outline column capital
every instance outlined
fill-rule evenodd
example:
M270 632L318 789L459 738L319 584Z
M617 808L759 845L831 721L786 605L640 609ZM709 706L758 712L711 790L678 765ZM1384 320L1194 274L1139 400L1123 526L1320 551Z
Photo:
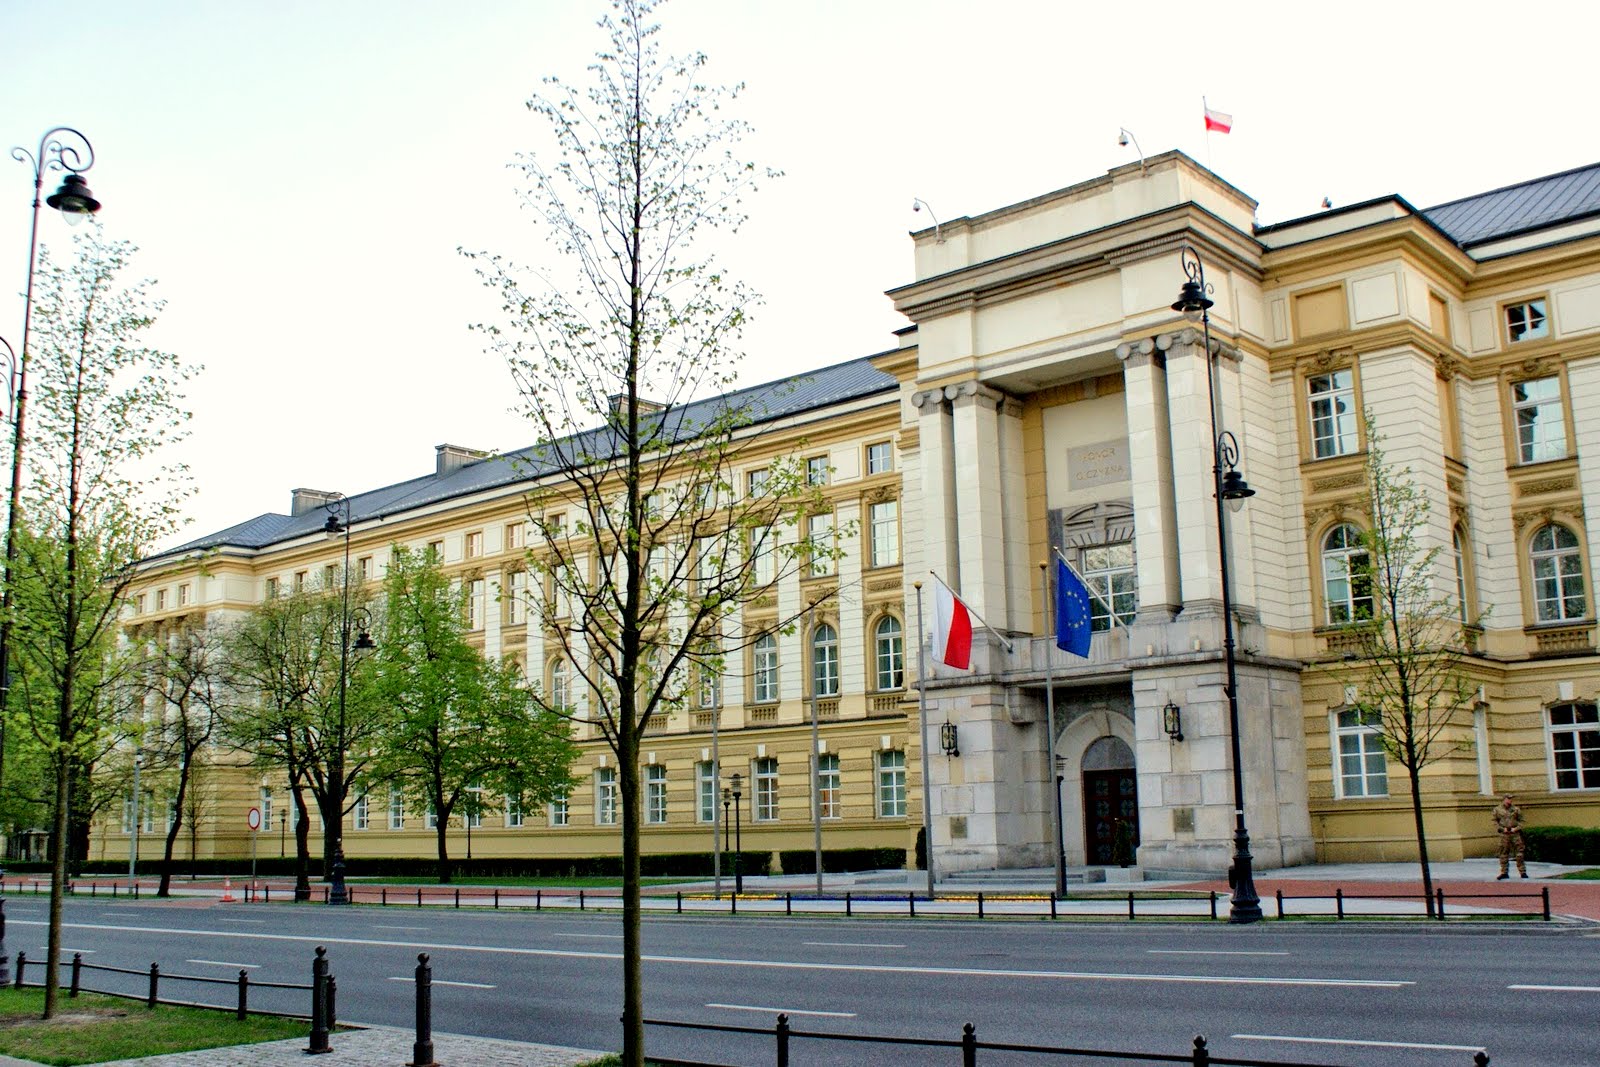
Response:
M1147 365L1151 360L1156 348L1154 339L1146 338L1141 340L1121 343L1115 349L1116 358L1125 365L1137 367Z
M1165 352L1180 346L1190 346L1199 347L1203 340L1203 334L1201 330L1191 327L1185 327L1179 330L1158 334L1155 339L1155 344L1158 349ZM1235 346L1229 345L1213 335L1211 339L1212 352L1220 357L1236 362L1242 362L1242 352Z
M971 380L944 387L945 398L957 405L974 404L985 401L997 406L1005 399L1006 395L975 380Z

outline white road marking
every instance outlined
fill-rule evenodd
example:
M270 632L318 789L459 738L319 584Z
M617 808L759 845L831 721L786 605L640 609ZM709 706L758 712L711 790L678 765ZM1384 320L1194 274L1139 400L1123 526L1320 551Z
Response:
M1232 1039L1308 1044L1325 1044L1366 1047L1397 1048L1419 1050L1464 1051L1483 1051L1485 1046L1400 1042L1331 1038L1321 1038L1273 1035L1233 1034Z
M903 944L887 943L861 943L839 942L818 942L806 941L802 945L816 947L839 947L864 948L902 949L907 947Z
M1177 955L1208 955L1231 956L1287 956L1291 954L1286 951L1259 951L1237 950L1146 950L1148 954Z
M425 932L431 929L427 927L411 926L396 926L372 925L372 929L392 930L406 932Z
M262 925L266 924L267 920L241 919L223 918L216 920L221 923L244 924L251 924Z
M432 979L430 984L434 986L449 986L482 989L496 989L497 985L460 981L453 981L437 979ZM415 982L414 976L390 976L387 980L399 982Z
M982 977L1194 984L1297 986L1332 988L1397 989L1416 985L1410 980L1345 979L1015 970L972 968L831 963L706 957L643 955L642 962L719 967L951 977ZM70 929L204 937L221 937L319 944L395 948L407 950L451 951L567 959L622 960L621 953L441 943L403 942L369 939L170 928L65 923ZM24 921L13 925L46 925L37 921Z
M239 963L201 959L188 959L187 963L202 965L218 966L239 969L257 969L261 965L243 963Z
M96 950L78 949L64 947L59 950L64 957L76 953L84 955L94 954ZM42 953L48 953L48 946L40 946L38 951Z
M841 1012L758 1006L712 1003L707 1003L706 1008L740 1011L748 1011L765 1013L769 1014L780 1013L791 1016L810 1016L836 1018L856 1018L858 1013L850 1012Z
M1600 986L1572 986L1527 984L1508 985L1509 990L1532 991L1583 992L1600 992Z
M620 939L624 936L620 934L591 934L569 933L559 933L552 936L559 938L590 939Z

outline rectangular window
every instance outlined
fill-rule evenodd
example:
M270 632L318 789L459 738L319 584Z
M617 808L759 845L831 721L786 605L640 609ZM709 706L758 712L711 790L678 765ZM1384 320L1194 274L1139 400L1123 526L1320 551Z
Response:
M1082 550L1080 556L1080 575L1093 594L1090 598L1092 632L1105 632L1111 628L1113 610L1118 624L1130 625L1137 613L1137 579L1132 542L1122 542Z
M771 635L762 635L754 644L752 654L752 700L756 703L771 703L778 701L778 651L776 638Z
M425 811L425 828L433 830L438 828L438 818L436 809L431 799L427 805Z
M328 564L323 567L321 579L321 588L325 590L333 589L337 583L337 567L333 564Z
M484 808L483 787L476 785L470 785L465 791L463 797L463 825L474 829L481 828Z
M696 669L696 696L699 707L707 710L717 706L719 679L717 675L710 667L702 666Z
M404 800L402 792L392 788L389 793L388 816L388 825L390 830L402 830L404 826Z
M358 558L357 563L357 576L360 581L365 582L371 580L373 573L373 557L369 556L363 556Z
M751 574L753 582L757 585L767 585L775 581L776 567L774 544L774 532L770 527L749 531L750 544Z
M1539 299L1506 306L1505 312L1508 340L1512 343L1543 338L1548 336L1548 321L1545 300Z
M177 586L177 597L179 606L184 606L189 604L190 600L190 585L186 583Z
M893 445L889 440L867 444L867 473L871 475L887 473L893 470Z
M520 521L506 524L504 530L504 542L505 550L510 551L521 550L525 547L526 524Z
M145 594L141 593L134 598L134 614L143 614L146 609L146 598ZM267 596L269 599L276 596L276 579L268 579L267 590Z
M306 588L309 577L309 572L305 570L301 570L294 573L293 578L293 592L298 593L303 592ZM161 596L162 602L164 605L164 596Z
M716 817L716 807L718 800L718 786L714 763L708 760L696 763L697 820L703 823L712 823Z
M599 768L595 773L596 801L596 825L615 825L618 820L618 787L615 768Z
M273 790L269 787L260 787L260 808L262 815L262 832L272 830L273 806Z
M665 765L651 764L646 767L646 795L645 800L646 822L652 824L664 824L667 820L667 782Z
M357 798L353 810L353 826L355 830L369 830L369 805L367 793L363 791Z
M523 826L524 820L520 795L513 791L504 798L504 823L507 828L519 828Z
M778 764L776 758L760 758L755 761L754 766L752 801L752 814L755 821L775 821L778 817Z
M1556 705L1549 709L1549 741L1557 790L1584 790L1600 788L1600 712L1594 704L1574 704Z
M466 608L467 612L466 621L467 629L476 631L483 629L485 624L486 592L486 586L485 579L472 579L468 584L468 592Z
M870 566L875 567L893 566L900 564L900 548L897 499L872 503L869 508Z
M166 590L156 590L155 599L155 606L157 611L165 610L167 605L167 599ZM303 578L303 572L296 578Z
M1375 797L1387 796L1386 755L1382 747L1380 731L1381 717L1377 712L1367 709L1348 708L1337 711L1336 719L1339 795L1344 798Z
M1358 440L1353 371L1346 369L1312 376L1307 379L1311 426L1313 456L1318 459L1350 454L1358 451Z
M437 564L443 562L444 556L444 543L441 539L426 543L425 556L432 562Z
M483 553L483 534L480 530L466 534L465 541L465 554L467 558L480 557Z
M511 625L523 625L527 622L528 578L527 572L518 570L510 573L508 582L509 592L506 609L507 622Z
M569 800L565 795L551 800L548 808L549 820L549 825L553 827L564 827L569 825Z
M841 817L839 755L824 753L817 756L817 797L820 817L824 819L835 819Z
M764 468L747 472L746 482L747 498L755 499L765 495L769 478L769 470Z
M877 814L882 818L902 817L906 816L907 798L905 753L901 751L881 751L878 758Z
M830 467L828 456L812 456L806 459L806 485L811 486L825 486L829 483Z
M814 577L831 575L835 573L835 561L833 557L834 537L834 515L831 512L809 516L807 532L810 558L809 574Z
M1564 458L1568 455L1566 430L1559 377L1546 377L1512 384L1512 394L1519 462L1531 463Z

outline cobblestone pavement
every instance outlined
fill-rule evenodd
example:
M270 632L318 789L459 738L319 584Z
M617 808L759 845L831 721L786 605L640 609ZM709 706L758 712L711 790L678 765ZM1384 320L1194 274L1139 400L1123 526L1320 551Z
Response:
M283 1067L313 1063L318 1067L345 1065L400 1067L412 1060L414 1032L385 1026L335 1033L329 1039L334 1051L326 1056L307 1060L305 1038L116 1061L101 1067ZM438 1033L434 1035L434 1059L444 1067L573 1067L598 1059L603 1052Z

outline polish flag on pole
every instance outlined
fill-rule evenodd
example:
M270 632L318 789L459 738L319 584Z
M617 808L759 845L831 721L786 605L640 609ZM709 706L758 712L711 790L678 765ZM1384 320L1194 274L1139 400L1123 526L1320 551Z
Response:
M937 583L934 596L935 618L932 653L936 660L954 669L965 670L969 668L972 643L972 620L966 605L942 581Z
M1205 128L1208 133L1213 131L1226 134L1231 132L1231 128L1233 124L1233 115L1212 109L1203 101Z

